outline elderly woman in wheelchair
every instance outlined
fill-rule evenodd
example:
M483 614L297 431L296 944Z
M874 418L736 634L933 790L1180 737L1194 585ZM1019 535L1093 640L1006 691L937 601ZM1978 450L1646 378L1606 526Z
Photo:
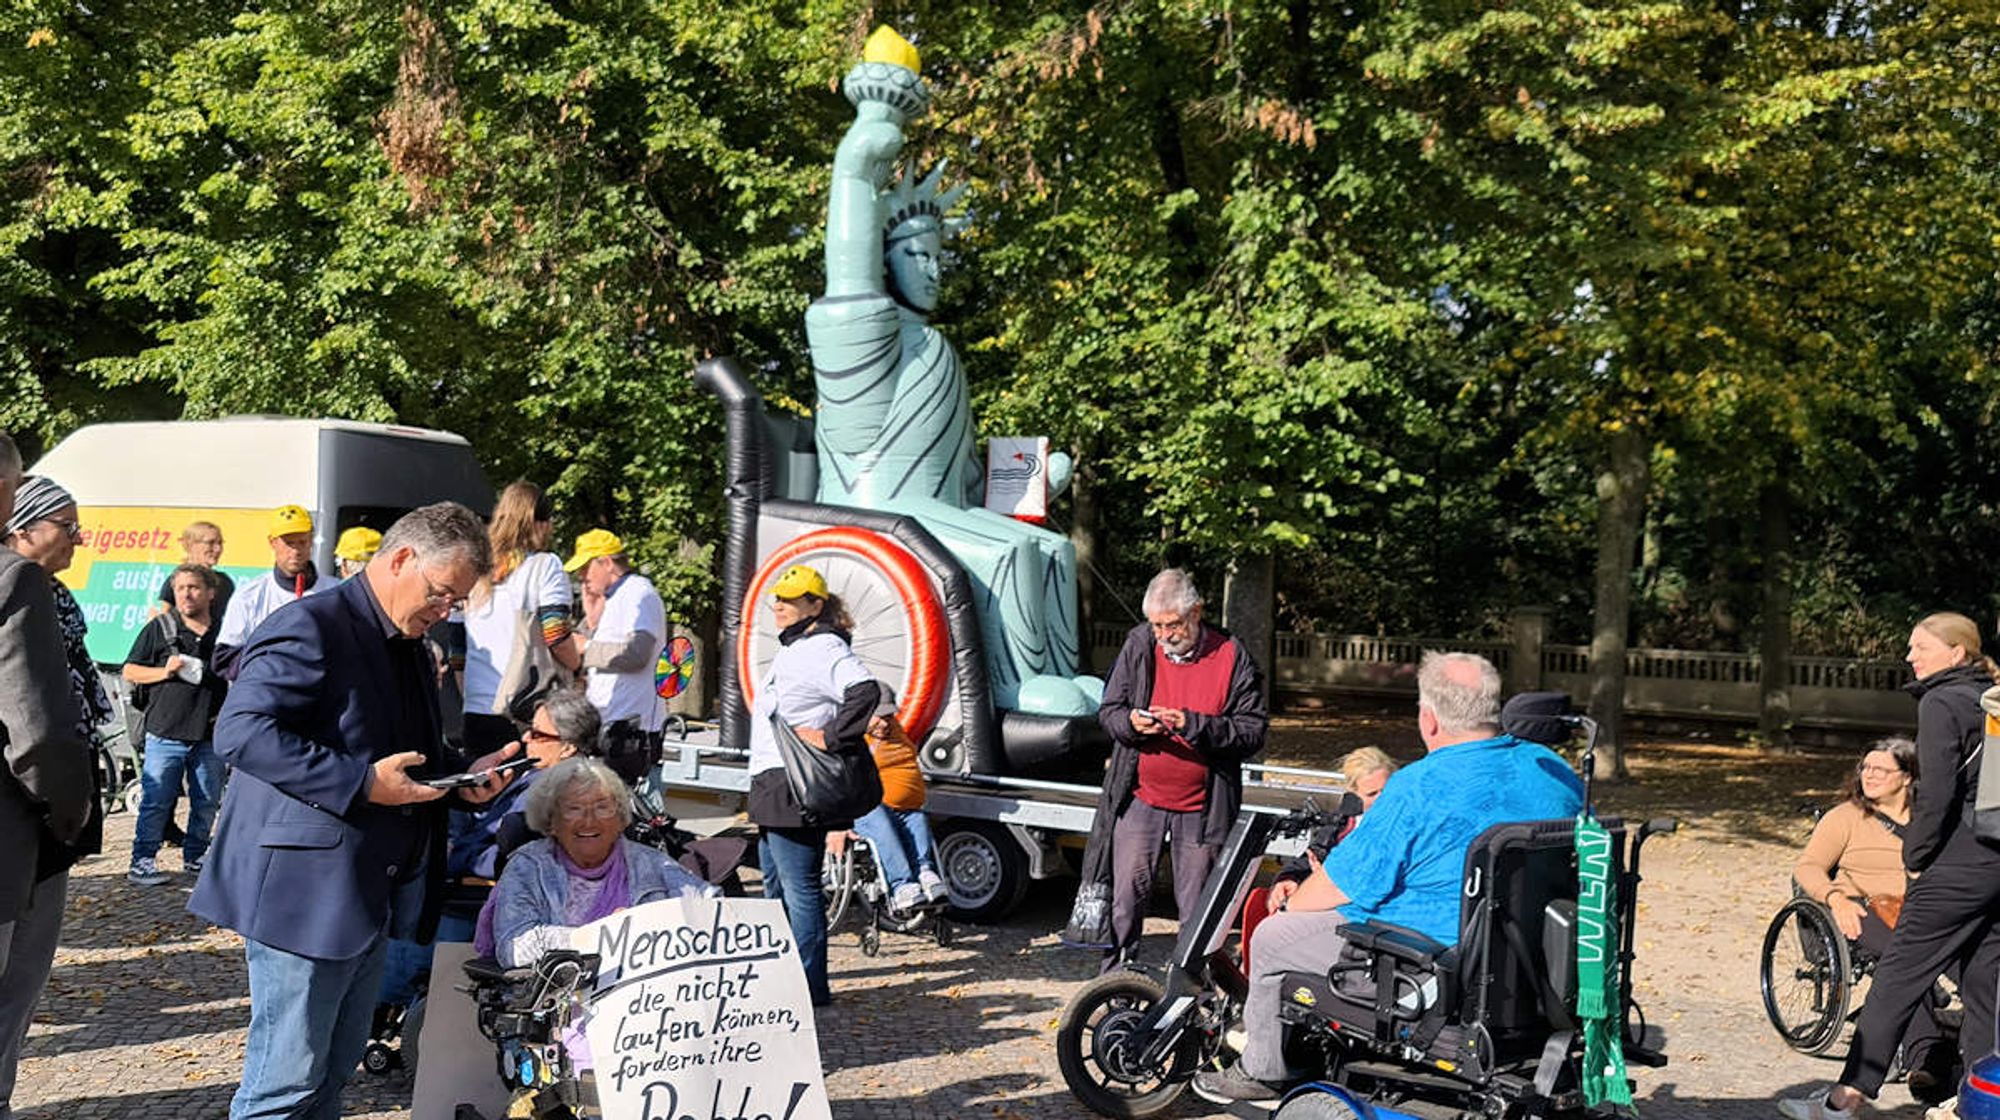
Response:
M713 895L721 892L661 851L623 836L635 813L631 791L616 773L598 759L578 756L558 763L537 781L525 799L526 825L544 836L514 851L483 913L475 940L476 958L465 967L473 982L481 1032L498 1045L500 1074L516 1097L509 1116L564 1117L589 1104L591 1093L579 1083L590 1064L576 997L594 978L596 961L569 949L571 931L624 909L662 898Z
M1821 815L1795 867L1795 898L1780 911L1768 929L1762 961L1762 989L1768 1018L1790 1046L1807 1053L1822 1054L1841 1039L1854 989L1888 948L1909 882L1903 861L1903 838L1918 777L1917 748L1908 737L1891 737L1873 743L1847 778L1841 802ZM1950 1095L1952 1046L1938 1044L1947 1032L1936 1001L1922 1006L1904 1033L1901 1060L1913 1095L1930 1104Z

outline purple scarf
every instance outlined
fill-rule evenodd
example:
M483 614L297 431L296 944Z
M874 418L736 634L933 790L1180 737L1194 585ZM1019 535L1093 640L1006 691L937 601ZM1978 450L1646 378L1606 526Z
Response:
M558 864L570 877L588 880L609 880L593 901L592 907L580 917L575 924L584 925L604 918L631 905L630 881L626 871L624 844L622 837L614 846L609 857L597 867L588 869L580 867L571 860L558 844L554 847Z

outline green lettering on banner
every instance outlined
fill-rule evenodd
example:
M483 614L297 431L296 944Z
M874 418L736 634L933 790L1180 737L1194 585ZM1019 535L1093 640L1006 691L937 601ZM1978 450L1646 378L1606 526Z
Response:
M159 601L155 594L176 564L168 563L98 561L89 565L87 582L81 587L71 585L71 591L82 609L87 624L86 647L93 660L104 665L123 665L137 636L148 620L150 611ZM222 570L240 585L257 576L263 569L225 566Z

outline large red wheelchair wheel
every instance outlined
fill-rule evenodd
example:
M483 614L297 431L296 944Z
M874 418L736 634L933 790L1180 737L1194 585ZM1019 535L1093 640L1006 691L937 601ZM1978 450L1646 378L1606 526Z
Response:
M830 592L839 597L854 620L852 648L873 675L896 690L898 722L918 745L935 725L950 686L949 634L942 604L921 562L899 543L884 534L853 526L837 526L801 535L773 551L756 571L744 602L737 655L746 708L753 705L778 648L776 625L770 613L770 587L784 569L794 564L810 565L826 578Z

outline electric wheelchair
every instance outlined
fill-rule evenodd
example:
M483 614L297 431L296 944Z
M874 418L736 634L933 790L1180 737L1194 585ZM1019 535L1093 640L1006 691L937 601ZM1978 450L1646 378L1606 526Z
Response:
M488 957L465 962L480 1033L495 1044L498 1073L513 1098L506 1116L526 1120L574 1120L597 1106L592 1084L578 1076L563 1040L573 1023L579 995L595 981L600 959L596 955L563 950L546 953L530 966L508 969ZM460 1103L453 1120L486 1120L475 1106Z
M1459 943L1447 948L1412 930L1375 921L1346 926L1344 952L1326 971L1285 974L1279 1013L1294 1028L1293 1044L1323 1070L1321 1078L1290 1091L1276 1114L1284 1120L1360 1116L1354 1101L1371 1101L1381 1115L1407 1105L1420 1113L1501 1118L1585 1115L1578 1074L1582 1056L1581 1027L1574 1017L1578 886L1574 819L1502 824L1484 832L1469 848L1462 883ZM1636 904L1639 850L1648 836L1675 830L1674 821L1650 821L1629 838L1622 821L1603 822L1612 838L1616 879L1619 980L1616 1005L1626 1057L1642 1065L1665 1064L1660 1053L1643 1048L1644 1017L1631 997L1632 927Z

